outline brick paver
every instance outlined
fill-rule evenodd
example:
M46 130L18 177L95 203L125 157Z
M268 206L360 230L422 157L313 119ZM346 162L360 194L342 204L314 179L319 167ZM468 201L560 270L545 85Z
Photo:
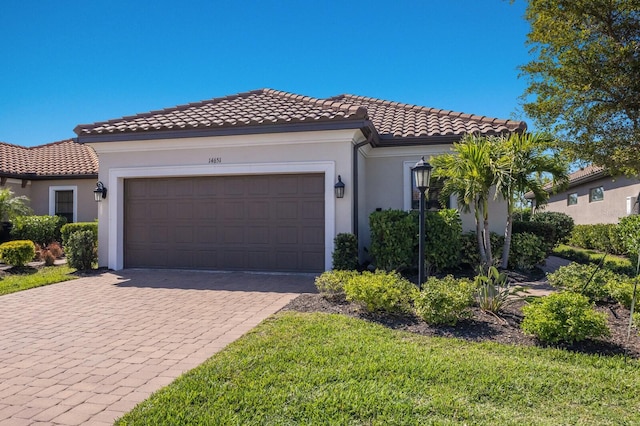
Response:
M277 311L300 293L313 291L313 277L309 275L262 274L180 271L125 270L120 273L107 273L7 295L0 297L0 425L21 425L52 424L57 425L108 424L184 372L196 366L248 331L269 315Z

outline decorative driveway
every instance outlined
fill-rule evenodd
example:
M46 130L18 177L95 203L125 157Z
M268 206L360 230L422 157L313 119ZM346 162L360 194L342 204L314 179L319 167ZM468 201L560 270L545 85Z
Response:
M153 270L127 270L116 273L106 273L7 295L0 297L0 425L107 425L183 373L198 365L252 328L301 293L314 291L313 275L289 275Z

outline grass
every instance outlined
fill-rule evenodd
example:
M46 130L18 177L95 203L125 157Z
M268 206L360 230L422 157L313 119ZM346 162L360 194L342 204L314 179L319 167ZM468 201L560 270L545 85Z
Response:
M0 279L0 295L3 295L33 288L74 279L77 277L69 275L76 270L67 266L62 265L58 266L45 267L34 272L27 272L23 274L17 274L5 276Z
M474 343L453 339L419 336L344 316L323 314L280 313L265 322L218 354L156 393L118 421L118 425L283 425L314 424L377 425L430 424L519 425L523 424L552 425L590 424L605 425L640 424L640 365L637 360L579 354L555 349L510 346L493 343Z

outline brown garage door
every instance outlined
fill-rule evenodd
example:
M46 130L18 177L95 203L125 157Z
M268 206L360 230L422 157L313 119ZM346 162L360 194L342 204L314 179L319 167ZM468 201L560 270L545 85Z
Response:
M320 174L283 175L219 176L168 178L125 179L125 200L124 255L126 267L181 268L231 270L280 271L324 271L324 176Z

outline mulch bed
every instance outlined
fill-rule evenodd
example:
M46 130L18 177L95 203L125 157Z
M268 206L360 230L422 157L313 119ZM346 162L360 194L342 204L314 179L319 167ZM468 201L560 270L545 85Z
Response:
M317 294L303 294L286 305L283 310L303 312L320 312L341 314L362 319L380 324L395 330L402 330L426 336L436 336L456 338L475 342L490 341L505 344L532 346L545 346L534 338L526 335L520 329L520 324L523 318L522 309L526 302L520 299L507 306L498 317L473 307L473 318L458 322L457 326L436 326L430 325L414 315L405 315L371 314L362 310L356 305L343 300L330 301ZM570 345L562 345L557 347L581 353L607 355L622 355L637 359L640 358L640 338L637 330L633 329L629 341L627 337L629 311L615 303L605 303L597 306L596 310L607 313L611 336L604 340L590 340Z

